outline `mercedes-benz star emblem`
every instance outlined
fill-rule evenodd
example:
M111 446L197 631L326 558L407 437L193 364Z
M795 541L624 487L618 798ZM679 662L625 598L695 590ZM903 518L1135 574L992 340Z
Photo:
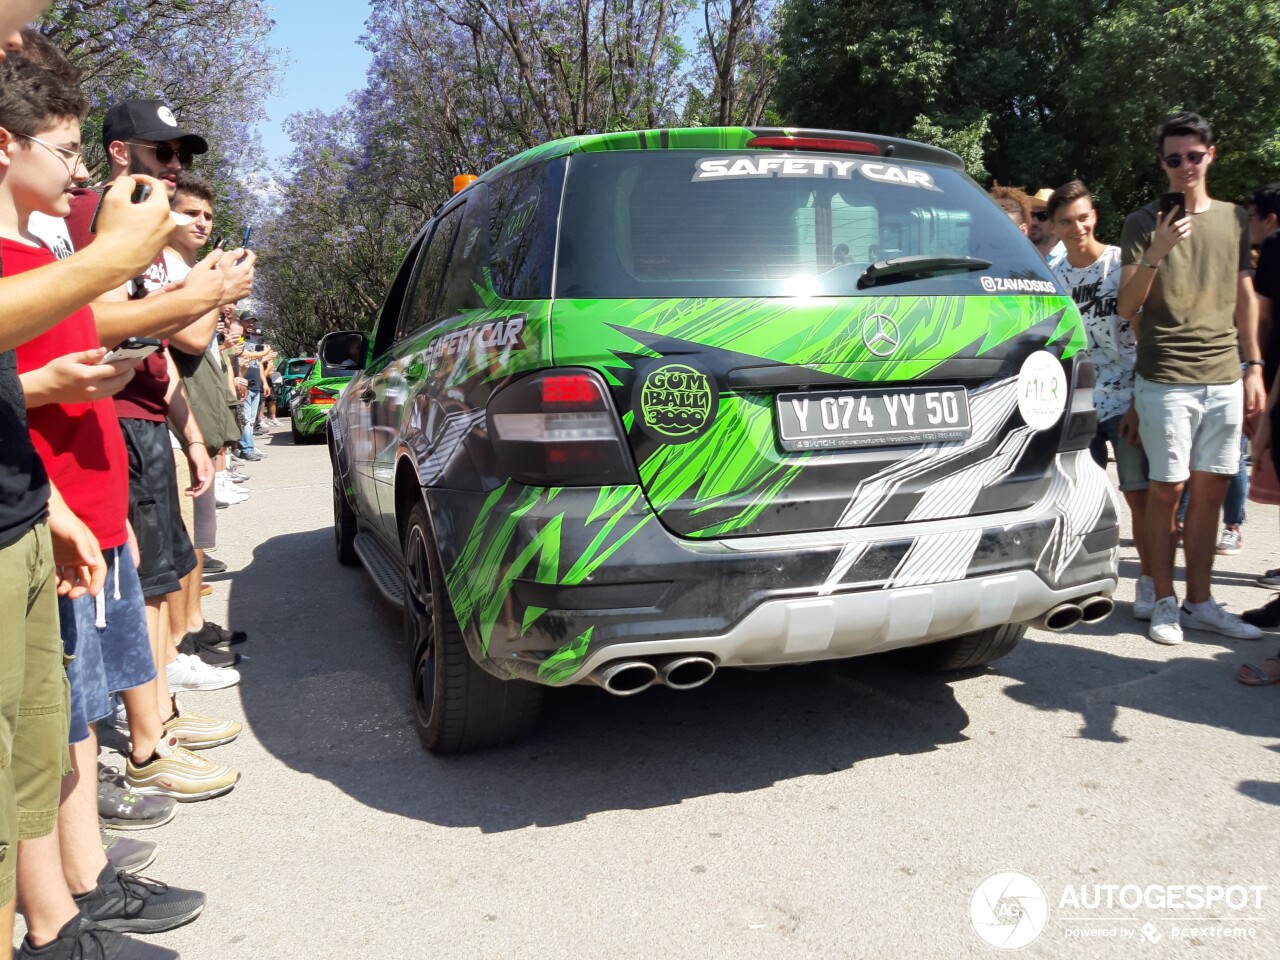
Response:
M888 357L897 350L900 344L900 333L897 325L890 317L880 314L876 314L866 319L862 326L862 334L865 344L872 354L880 358Z

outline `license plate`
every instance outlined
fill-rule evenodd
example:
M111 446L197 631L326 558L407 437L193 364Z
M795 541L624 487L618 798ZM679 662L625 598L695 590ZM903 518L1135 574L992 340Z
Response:
M972 428L966 390L962 387L923 387L896 389L792 392L779 394L776 399L780 440L784 449L792 451L959 441L971 436Z

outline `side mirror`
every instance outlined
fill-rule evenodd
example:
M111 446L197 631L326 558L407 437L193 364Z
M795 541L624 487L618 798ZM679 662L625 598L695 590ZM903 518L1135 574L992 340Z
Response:
M326 335L320 349L320 358L323 373L328 370L341 371L352 371L364 369L367 361L368 340L365 334L357 332L345 332Z

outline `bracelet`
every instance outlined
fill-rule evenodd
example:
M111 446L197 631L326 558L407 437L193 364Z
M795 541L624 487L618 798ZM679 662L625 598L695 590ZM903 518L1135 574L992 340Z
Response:
M1243 360L1243 365L1246 367L1252 366L1265 367L1265 361L1258 359Z
M195 446L199 446L203 447L206 445L202 439L201 441L193 441L189 442L185 445L184 449L188 447Z
M1139 265L1154 270L1159 268L1159 262L1155 263L1148 262L1145 255L1139 261Z

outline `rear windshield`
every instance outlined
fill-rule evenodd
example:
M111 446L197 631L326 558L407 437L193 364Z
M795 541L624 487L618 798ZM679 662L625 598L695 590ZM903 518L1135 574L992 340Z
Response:
M315 361L313 360L290 360L286 366L285 375L290 376L304 376L308 373Z
M679 150L575 155L570 162L562 216L556 283L556 296L584 298L744 297L980 294L996 292L1053 293L1059 289L1045 264L1008 216L962 173L946 167L837 154ZM991 261L991 268L880 279L876 286L858 287L869 264L906 256L967 257Z

